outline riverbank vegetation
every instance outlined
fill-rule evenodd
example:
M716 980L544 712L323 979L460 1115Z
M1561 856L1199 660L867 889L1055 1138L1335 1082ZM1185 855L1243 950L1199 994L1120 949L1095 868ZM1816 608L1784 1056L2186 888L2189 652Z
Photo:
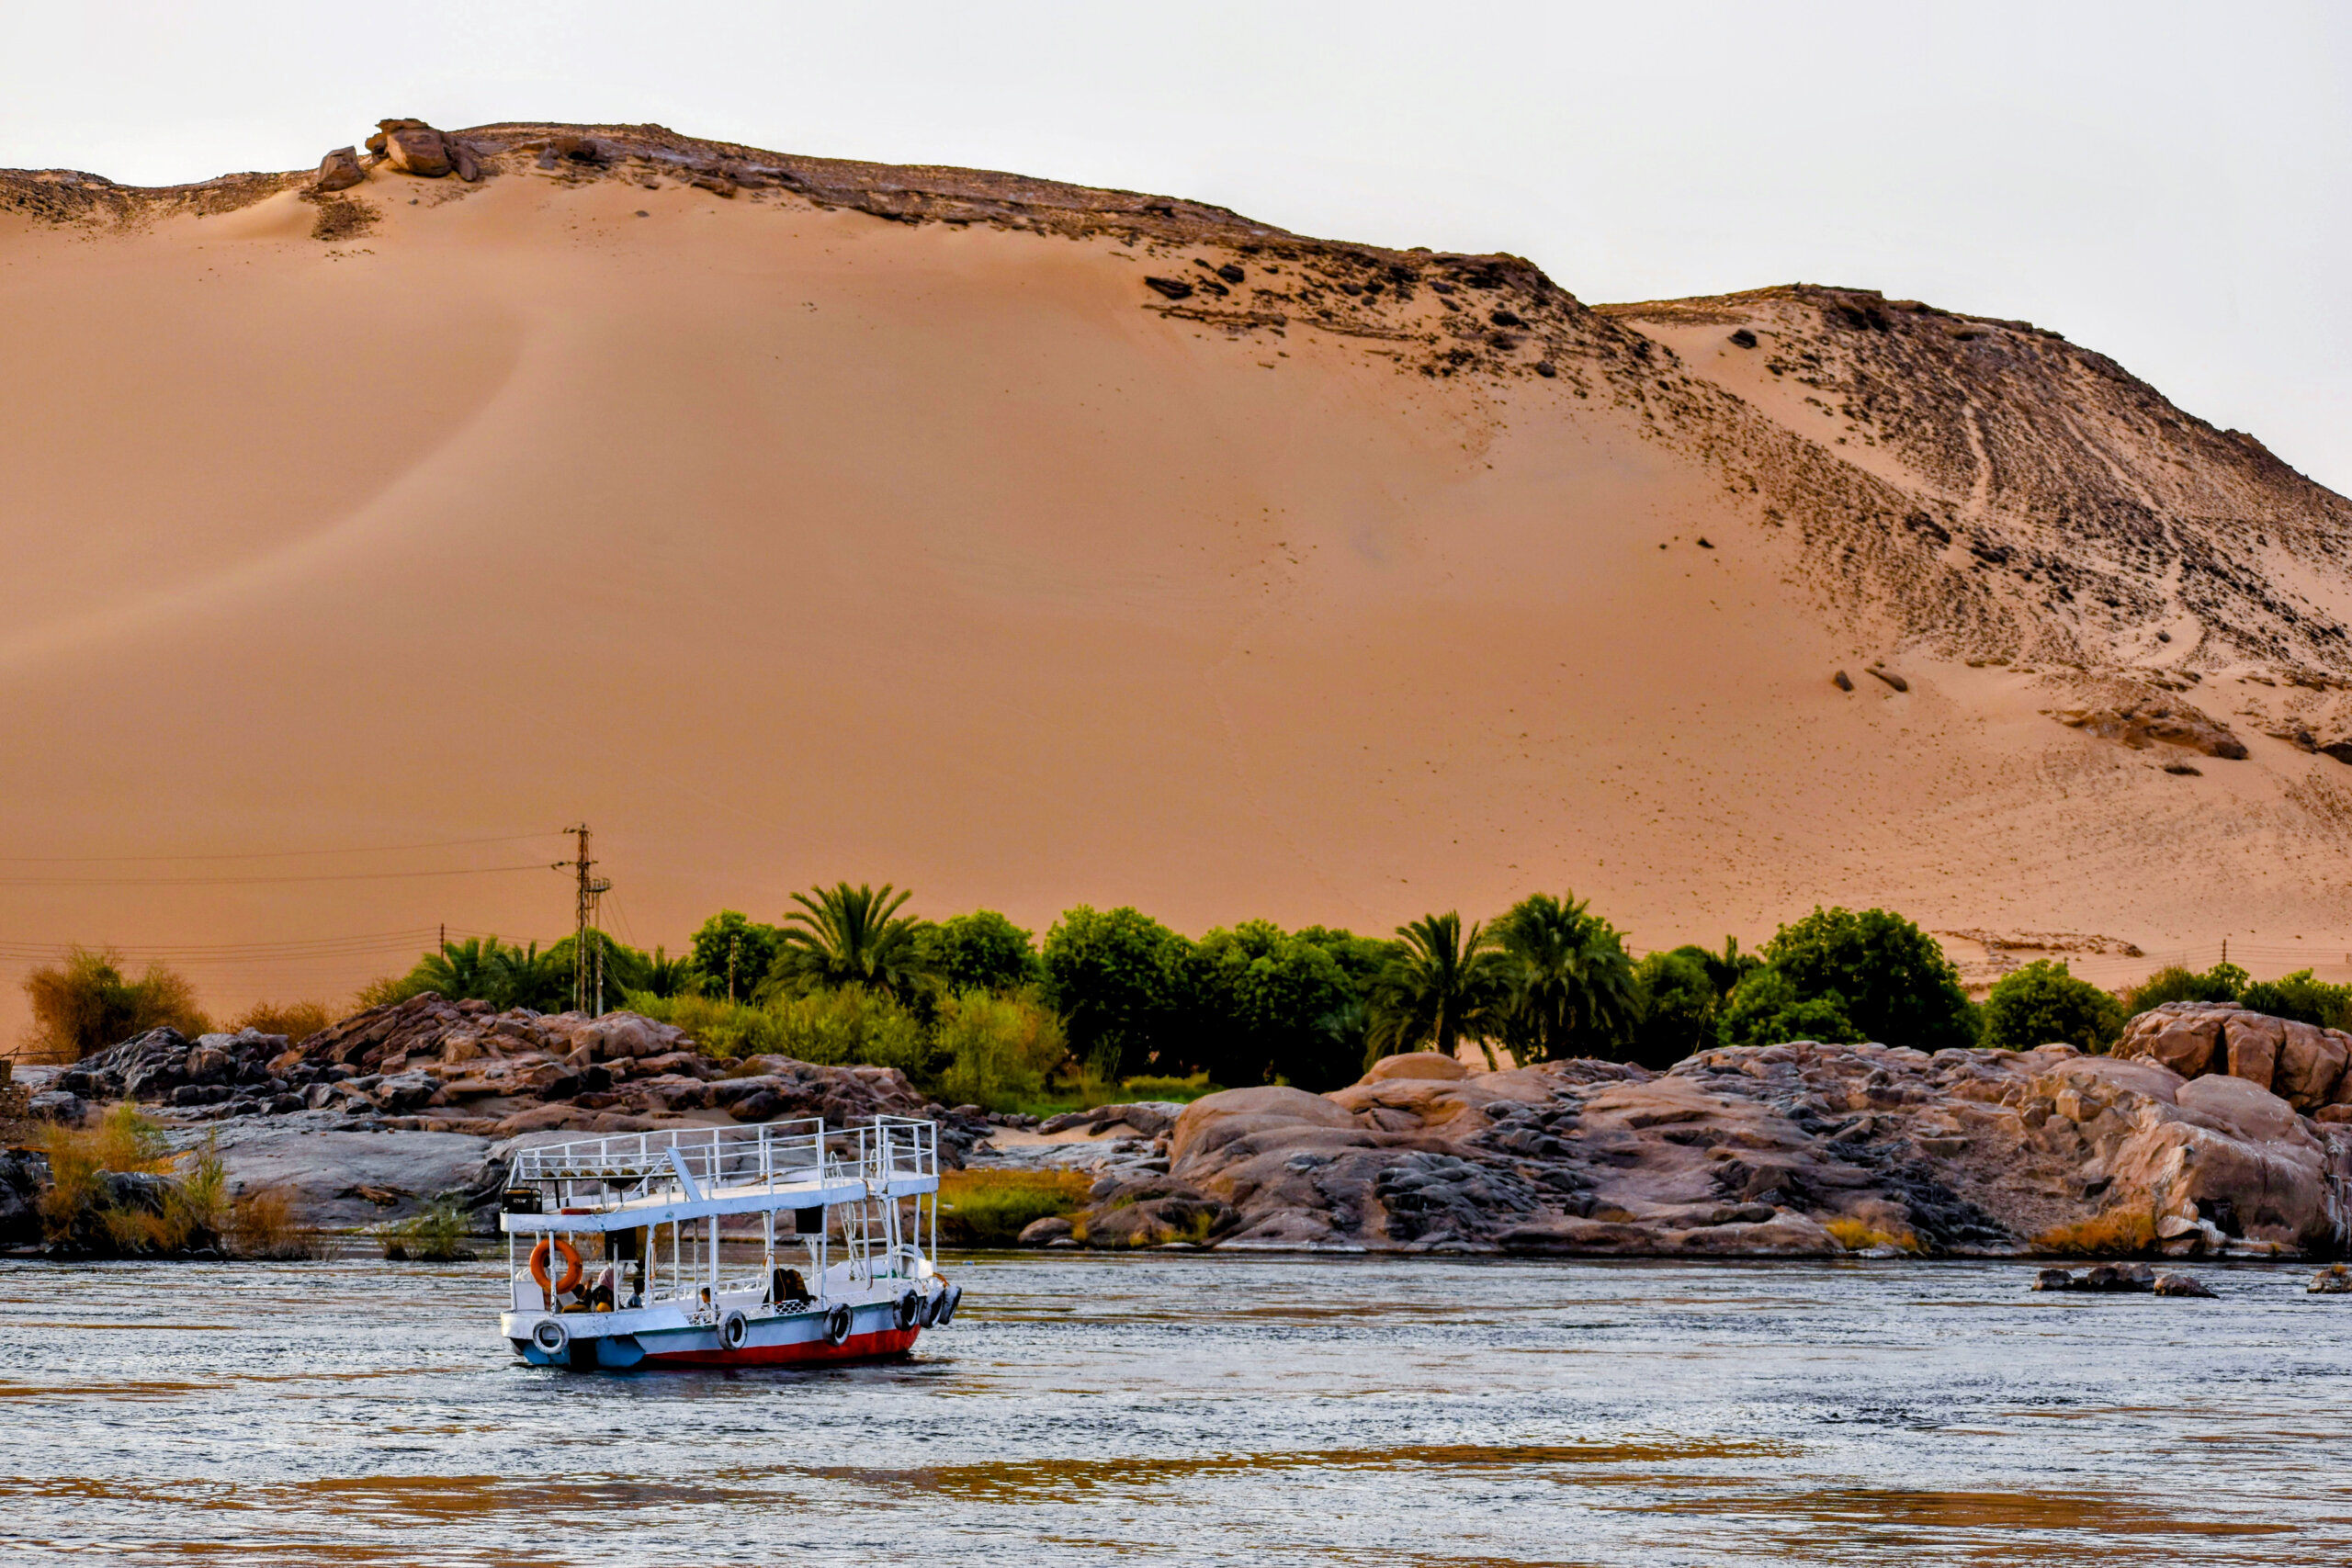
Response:
M1069 1215L1084 1205L1096 1175L1091 1171L967 1169L943 1173L940 1190L940 1233L943 1243L958 1247L998 1247L1012 1246L1023 1228L1039 1218Z
M55 1253L91 1257L218 1257L280 1260L319 1256L320 1238L293 1223L289 1195L275 1188L236 1196L229 1191L222 1163L209 1145L174 1153L162 1127L125 1101L88 1126L47 1125L40 1129L35 1147L46 1163L48 1179L37 1204L43 1243Z
M2056 1040L2103 1052L2132 1013L2171 1000L2226 1001L2334 1028L2352 1025L2352 990L2301 973L2261 983L2227 963L2201 972L2165 967L2125 993L2109 993L2047 960L2010 972L1974 1004L1936 941L1888 909L1818 908L1781 927L1758 951L1687 944L1636 955L1618 928L1572 894L1534 894L1484 920L1431 911L1381 936L1251 919L1191 938L1135 908L1070 908L1039 937L993 909L924 919L906 889L841 883L799 893L774 925L729 908L706 919L679 955L638 950L595 929L542 949L486 936L450 942L365 989L363 1006L425 993L548 1012L571 1008L580 940L606 1001L682 1028L715 1055L893 1066L944 1102L1041 1115L1115 1098L1189 1099L1220 1087L1278 1082L1321 1092L1351 1082L1379 1057L1407 1051L1473 1052L1492 1066L1589 1055L1662 1069L1699 1051L1800 1040L2022 1049ZM185 979L158 967L131 981L110 953L76 949L28 981L40 1052L69 1059L164 1021L190 1034L209 1027ZM326 1026L334 1010L303 1001L253 1007L236 1023L298 1038Z

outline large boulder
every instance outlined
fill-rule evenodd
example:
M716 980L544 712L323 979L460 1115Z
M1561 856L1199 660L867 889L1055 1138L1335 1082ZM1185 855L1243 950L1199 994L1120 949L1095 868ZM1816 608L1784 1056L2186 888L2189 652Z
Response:
M2274 1017L2228 1004L2177 1002L2165 1004L2131 1019L2111 1054L2118 1058L2154 1061L2188 1079L2223 1073L2273 1092L2307 1116L2332 1105L2352 1104L2352 1034Z
M379 129L385 140L384 152L394 168L421 178L440 178L451 174L454 164L441 133L421 121L410 119L380 120Z
M355 147L344 147L331 151L322 159L318 172L310 188L315 193L325 194L345 189L362 183L367 178Z

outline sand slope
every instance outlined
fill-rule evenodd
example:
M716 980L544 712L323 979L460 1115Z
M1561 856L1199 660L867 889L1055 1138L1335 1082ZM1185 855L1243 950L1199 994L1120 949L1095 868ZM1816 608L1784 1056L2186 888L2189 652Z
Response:
M0 175L0 532L10 550L0 615L0 942L232 943L454 926L551 938L569 925L569 889L548 871L261 884L220 879L522 865L559 858L562 840L273 863L38 863L26 859L415 844L595 824L626 935L673 943L722 903L774 916L789 889L840 875L910 885L928 913L990 903L1040 927L1069 903L1136 903L1187 929L1257 915L1380 930L1434 908L1486 913L1529 888L1574 886L1648 945L1769 930L1817 901L1891 902L1935 927L2103 932L2156 950L2248 932L2340 948L2352 768L2313 747L2346 739L2347 503L2052 335L1817 288L1589 310L1522 262L1326 245L1191 204L990 175L786 159L639 128L596 128L593 164L549 152L550 127L469 132L491 175L476 186L394 173L323 199L277 175L148 194L75 175ZM2168 704L2229 728L2245 761L2102 739L2047 716ZM215 998L345 988L393 962L353 953L198 970Z

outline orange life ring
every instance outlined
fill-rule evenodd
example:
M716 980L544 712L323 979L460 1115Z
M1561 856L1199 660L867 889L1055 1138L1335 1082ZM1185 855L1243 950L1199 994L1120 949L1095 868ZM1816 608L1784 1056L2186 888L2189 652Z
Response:
M571 1292L580 1283L583 1273L582 1262L577 1249L568 1241L558 1236L541 1239L529 1256L529 1271L536 1283L551 1297ZM551 1285L548 1266L551 1244L553 1248L561 1251L567 1269L560 1283Z

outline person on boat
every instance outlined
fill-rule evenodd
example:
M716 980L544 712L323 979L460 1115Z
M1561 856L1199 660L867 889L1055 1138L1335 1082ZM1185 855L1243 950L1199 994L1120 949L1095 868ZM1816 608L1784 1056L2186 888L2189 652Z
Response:
M586 1295L586 1303L592 1311L611 1311L615 1308L617 1276L615 1263L608 1259L602 1268Z

